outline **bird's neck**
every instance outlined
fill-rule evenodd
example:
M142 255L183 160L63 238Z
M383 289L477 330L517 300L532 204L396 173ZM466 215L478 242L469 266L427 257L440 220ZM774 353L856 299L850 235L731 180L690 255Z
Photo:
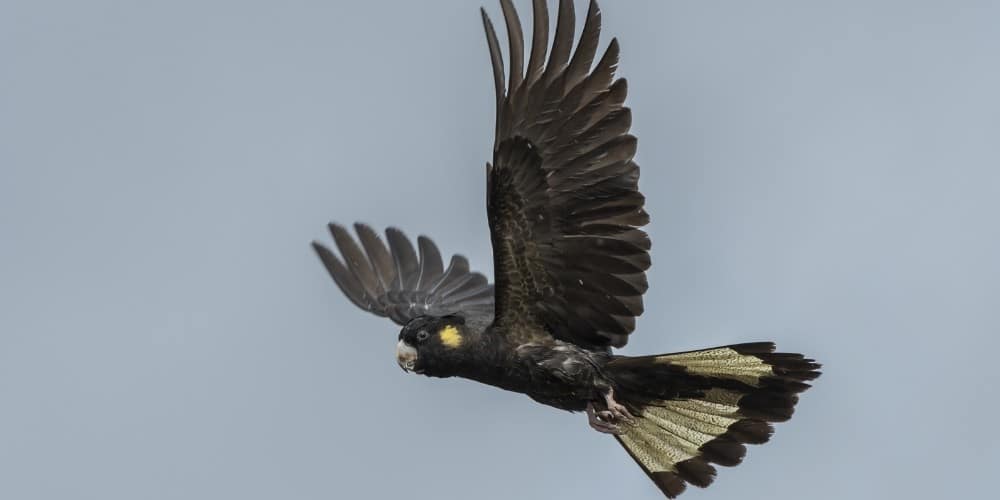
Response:
M477 332L464 332L461 345L449 350L445 355L445 363L448 368L443 376L456 376L474 380L492 385L496 385L504 376L505 367L509 367L509 356L510 350L501 336L495 335L490 335L487 330Z

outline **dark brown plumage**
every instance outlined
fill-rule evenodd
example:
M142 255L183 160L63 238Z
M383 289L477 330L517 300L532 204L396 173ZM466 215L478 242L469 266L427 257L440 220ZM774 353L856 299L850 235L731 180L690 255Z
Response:
M734 466L743 460L746 444L766 443L772 432L771 423L789 419L800 394L818 374L819 365L799 354L776 354L771 343L740 344L689 352L639 357L613 355L611 348L625 345L642 311L651 242L641 228L649 222L638 187L639 169L633 160L637 139L629 133L632 112L625 105L626 81L614 77L620 47L614 39L595 64L602 14L592 0L575 49L573 0L560 0L552 48L548 51L549 17L545 0L534 0L531 49L525 63L523 30L511 0L501 0L509 48L509 72L505 68L498 38L486 12L482 13L496 91L495 142L491 162L487 163L487 204L495 271L495 286L470 269L465 258L455 255L446 269L436 245L426 237L417 238L417 251L399 229L386 230L387 247L370 227L356 223L357 241L341 225L329 225L340 256L318 243L313 245L337 285L357 306L401 324L396 357L405 370L436 377L460 376L525 394L538 402L570 411L586 411L592 428L613 435L667 496L675 497L689 484L706 487L717 474L712 464Z
M388 249L372 228L362 224L354 224L361 243L360 247L344 227L331 223L329 229L343 258L343 262L324 246L314 241L313 247L341 290L359 307L380 316L388 317L401 325L421 315L441 316L459 312L469 315L484 316L493 314L493 287L482 274L470 271L467 259L460 255L453 255L448 267L444 268L441 255L433 241L425 237L418 238L419 257L412 244L402 232L394 228L386 230Z

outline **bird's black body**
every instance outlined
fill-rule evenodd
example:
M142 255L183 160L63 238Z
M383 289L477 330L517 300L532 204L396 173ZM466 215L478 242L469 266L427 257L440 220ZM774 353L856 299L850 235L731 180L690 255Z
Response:
M412 344L421 352L414 371L432 377L462 377L510 391L522 393L541 403L568 411L583 411L589 402L599 398L610 386L610 382L603 373L603 368L612 357L609 353L589 350L570 343L552 339L548 341L518 345L509 341L510 336L496 330L501 326L468 323L460 316L443 317L420 316L402 328L399 338ZM459 345L449 347L431 334L424 341L417 338L419 331L439 331L446 326L455 326L462 340Z
M396 357L402 369L431 377L461 377L526 395L543 404L569 411L586 411L591 427L614 436L668 497L679 495L688 484L705 487L715 478L714 464L732 467L743 459L746 444L766 443L772 432L771 422L787 421L806 382L818 376L819 365L799 354L775 353L772 343L738 344L688 352L638 357L615 356L611 350L625 345L643 311L651 244L642 227L650 221L638 188L639 168L633 160L638 140L629 133L632 112L624 104L628 90L624 79L614 77L619 51L616 40L596 59L602 15L592 0L575 50L573 0L560 0L552 47L548 47L549 14L545 0L534 0L531 44L527 62L521 24L511 0L501 0L509 46L509 74L491 21L483 14L496 92L496 120L492 162L487 163L487 210L495 269L495 285L471 269L466 258L455 254L446 268L438 248L428 237L418 237L417 248L397 229L386 230L387 245L370 226L355 224L357 239L339 225L329 224L340 256L317 242L313 246L337 285L358 307L401 324Z

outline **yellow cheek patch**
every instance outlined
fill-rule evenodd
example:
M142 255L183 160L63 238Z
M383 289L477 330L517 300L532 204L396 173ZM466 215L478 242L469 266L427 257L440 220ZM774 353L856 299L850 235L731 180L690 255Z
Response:
M450 348L458 348L462 343L463 339L457 328L453 326L447 326L438 332L442 344Z

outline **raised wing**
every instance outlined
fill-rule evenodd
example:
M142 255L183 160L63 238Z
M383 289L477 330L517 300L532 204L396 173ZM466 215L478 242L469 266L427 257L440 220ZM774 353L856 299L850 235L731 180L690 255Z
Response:
M570 58L574 34L574 6L572 0L560 0L555 38L547 62L548 14L545 0L534 0L532 44L525 72L522 28L511 0L501 0L509 40L510 72L505 86L504 64L494 28L484 10L483 17L493 69L497 100L496 134L492 166L488 164L488 212L495 262L496 324L521 324L524 330L537 325L558 338L594 349L623 346L643 310L642 295L647 290L650 240L639 228L649 222L637 184L640 171L632 159L636 149L636 138L627 134L631 124L630 110L623 105L627 92L625 79L613 79L620 49L615 39L591 71L598 44L601 18L597 4L591 0L581 38Z
M398 324L405 325L409 320L422 315L440 316L454 314L470 317L487 317L493 315L493 287L482 274L470 271L468 262L462 255L453 255L448 268L444 268L440 252L431 239L421 235L417 240L419 255L408 238L399 229L389 228L385 231L388 248L371 227L358 223L354 225L360 241L360 246L344 227L331 223L329 228L340 254L340 259L327 247L315 241L312 245L331 276L346 296L359 307L379 316L388 317Z

